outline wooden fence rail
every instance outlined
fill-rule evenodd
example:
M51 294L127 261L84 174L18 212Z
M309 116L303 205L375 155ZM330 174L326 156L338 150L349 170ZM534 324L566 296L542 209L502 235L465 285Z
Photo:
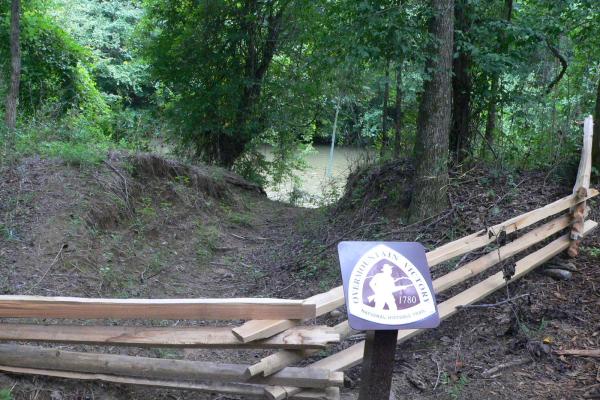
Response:
M581 198L574 194L563 198L543 207L510 219L502 223L449 243L427 253L427 259L430 267L434 267L441 263L462 255L470 251L475 250L497 241L499 232L512 233L530 226L551 216L566 210L597 195L598 190L591 190L586 196ZM290 320L268 321L257 320L247 322L241 326L233 329L234 333L244 342L265 338L289 328L299 322ZM317 316L322 315L344 304L344 296L343 287L339 286L324 294L317 295L307 299L306 302L317 304Z
M293 366L306 358L314 356L329 344L343 340L354 333L346 320L334 326L302 326L304 321L311 325L313 319L344 305L344 292L341 286L303 300L255 299L178 299L156 300L130 299L122 300L24 296L0 296L0 317L23 318L93 319L97 318L130 319L247 320L239 327L159 327L51 325L0 323L0 341L109 345L149 347L250 348L279 350L252 364L230 364L67 351L60 349L18 344L0 344L0 371L55 377L214 392L248 398L338 400L343 382L343 371L361 363L364 350L364 341L302 367ZM598 191L589 187L591 168L592 118L588 117L584 124L584 143L576 182L572 194L549 204L431 250L425 255L431 268L475 250L491 245L493 249L433 280L434 291L439 294L460 284L464 284L512 257L528 251L534 246L541 247L516 261L513 282L565 250L572 256L577 255L580 239L597 227L597 222L585 220L587 201L598 195ZM503 272L498 271L438 304L440 319L446 320L465 306L477 302L506 285ZM397 341L401 343L420 334L421 329L399 331ZM530 228L518 237L511 234Z
M211 348L244 348L267 349L321 349L326 348L328 344L340 341L340 335L332 328L325 326L301 326L292 328L266 339L246 343L242 342L234 335L229 327L163 327L159 328L122 326L88 326L66 325L14 324L0 324L0 341L8 341L15 340L33 342L60 343L152 347Z
M470 305L484 298L498 289L505 287L506 283L503 276L503 272L499 272L438 305L438 309L441 321L447 319L456 313L461 306ZM571 240L567 234L516 262L515 274L510 281L516 280L568 248ZM333 355L311 364L308 368L323 368L338 371L342 371L359 364L362 360L364 345L363 341ZM423 332L425 330L405 330L399 332L398 342L403 342ZM285 395L269 396L270 398L281 399L299 393L302 389L286 387ZM597 223L593 221L585 221L584 235L596 228ZM281 393L277 388L274 393Z
M52 297L9 295L1 295L0 300L0 317L25 318L106 319L164 319L168 320L189 319L203 320L204 319L221 320L263 318L286 318L299 319L314 318L316 314L316 306L301 300L288 300L260 298L234 299L101 299L66 297Z
M526 234L517 240L499 248L433 281L434 291L438 294L483 272L499 262L504 260L524 250L569 226L570 216L562 216L537 228ZM253 376L261 374L268 375L288 365L294 364L312 353L293 352L291 351L282 351L262 359L259 363L249 367L249 374ZM341 335L342 339L352 332L346 320L345 321L335 328Z

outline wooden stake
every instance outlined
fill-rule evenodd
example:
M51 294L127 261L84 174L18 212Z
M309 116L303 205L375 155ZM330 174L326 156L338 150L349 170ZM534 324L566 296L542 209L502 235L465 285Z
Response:
M397 330L381 330L377 331L368 331L365 342L363 359L359 400L390 400L390 394L394 363L398 332Z
M579 247L581 240L586 211L586 201L582 201L586 198L589 190L591 172L593 136L593 120L592 116L588 116L584 122L584 133L583 144L576 182L573 189L574 195L583 202L576 205L572 213L573 221L571 233L571 242L568 251L569 256L573 257L577 257L579 253Z

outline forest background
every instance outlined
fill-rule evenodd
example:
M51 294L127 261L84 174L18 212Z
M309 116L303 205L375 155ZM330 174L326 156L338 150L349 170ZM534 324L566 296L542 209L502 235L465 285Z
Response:
M293 179L294 171L305 166L303 157L314 143L329 143L334 130L337 144L371 148L378 162L419 155L419 146L437 146L421 134L427 83L435 80L436 68L430 61L445 43L451 45L451 114L449 127L439 126L449 151L442 152L442 163L463 169L477 162L486 162L499 170L543 168L570 176L579 158L582 117L593 112L600 121L600 3L593 0L466 0L425 2L409 0L203 0L51 0L1 0L0 5L0 97L8 100L0 105L7 122L0 129L3 162L33 154L61 158L73 164L91 165L102 161L111 149L154 150L165 144L182 158L220 165L263 185ZM13 124L8 110L14 76L14 8L18 7L20 79ZM451 38L445 42L430 22L451 16ZM274 157L268 160L260 150L265 145L272 146ZM595 173L600 167L600 152L595 151Z

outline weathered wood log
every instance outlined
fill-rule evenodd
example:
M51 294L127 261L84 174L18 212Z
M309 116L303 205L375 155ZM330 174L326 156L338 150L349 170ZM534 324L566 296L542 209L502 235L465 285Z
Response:
M467 236L449 243L431 251L426 254L429 266L432 267L460 255L487 245L496 241L498 236L502 232L508 234L532 225L542 220L574 206L583 201L599 195L596 189L590 189L585 198L579 198L573 194L556 201L545 206L510 219L502 223ZM246 342L271 336L296 325L300 321L282 320L270 320L268 321L249 321L233 330L240 340ZM344 304L343 286L339 286L325 293L308 298L306 302L315 302L317 306L317 317Z
M578 171L576 181L574 187L574 193L577 193L577 190L582 187L588 189L590 184L591 174L591 169L593 137L593 133L594 123L593 118L590 114L584 121L583 134L583 143Z
M240 319L301 319L312 318L316 316L316 306L299 300L263 299L259 298L219 299L104 299L65 297L47 297L37 296L3 295L0 299L0 317L29 318L64 318L75 319L79 318L90 319L98 318L117 319L207 319L221 320Z
M600 358L600 349L567 349L565 350L555 350L554 353L560 355L569 355L574 356L589 357Z
M270 385L289 385L312 388L325 388L333 386L342 386L344 374L328 370L307 368L290 368L266 378L254 379L250 382L244 374L248 366L246 365L153 358L66 351L41 347L10 344L0 344L0 364L12 367L29 368L115 375L138 378L166 380L174 380L234 382L243 382Z
M104 374L96 374L28 368L13 367L0 365L0 370L6 373L44 376L67 379L86 380L91 380L112 383L144 386L184 390L190 390L209 393L219 393L223 395L236 396L244 396L244 398L264 398L264 386L255 384L210 382L206 383L135 378ZM340 396L339 388L335 387L330 387L323 390L311 389L304 390L296 396L289 397L292 399L299 400L339 400Z
M574 195L579 199L584 200L587 196L589 189L591 173L592 161L593 129L593 120L592 116L588 116L584 122L584 132L583 143L576 181L573 190ZM579 253L579 245L581 241L586 211L586 201L583 201L575 206L572 214L573 218L573 223L571 233L571 242L567 252L572 257L577 257Z
M149 379L119 376L109 374L89 373L32 368L26 368L0 365L0 371L7 373L30 375L35 375L67 379L100 381L110 383L125 384L173 389L186 390L191 390L212 393L220 393L224 395L241 396L256 398L264 398L264 386L249 384L212 382L206 383L191 382L170 380Z
M340 341L340 335L332 328L325 326L306 326L294 327L270 338L243 344L231 331L230 327L137 327L103 326L51 325L17 324L0 324L0 340L7 341L18 341L60 343L136 346L203 348L247 348L270 349L321 349L326 347L328 343Z
M516 240L505 245L434 280L433 285L434 291L438 294L481 273L502 261L524 250L569 226L570 217L566 215L557 218L529 232ZM266 376L295 363L313 353L309 352L284 351L280 351L262 359L259 363L252 365L248 370L249 374L257 375L262 374ZM346 320L335 327L337 332L350 332L350 328ZM340 338L345 338L343 333Z
M438 310L441 321L447 319L456 313L460 306L472 304L484 298L490 294L506 285L502 272L499 272L438 305ZM538 250L517 261L514 274L510 281L515 281L558 254L567 249L570 243L569 234L566 234ZM309 367L321 368L340 371L350 368L361 363L364 350L364 341L337 353L313 363ZM401 343L423 332L425 330L413 329L399 332L397 341ZM597 222L589 220L585 222L584 234L587 234L597 227ZM286 395L292 395L299 393L302 389L286 387ZM286 371L285 368L279 372Z

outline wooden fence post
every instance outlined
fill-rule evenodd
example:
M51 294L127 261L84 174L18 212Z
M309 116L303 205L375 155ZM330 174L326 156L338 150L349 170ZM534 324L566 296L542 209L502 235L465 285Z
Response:
M588 116L584 122L584 133L583 144L576 182L574 186L573 193L580 199L584 199L587 195L590 183L592 154L593 132L593 120L592 116ZM571 241L568 251L569 256L573 257L577 257L579 253L579 245L583 235L583 229L586 213L586 202L583 201L573 208L572 217L573 220L570 237Z
M397 330L378 330L376 331L367 331L363 359L359 400L392 400L396 398L390 394L398 332Z

